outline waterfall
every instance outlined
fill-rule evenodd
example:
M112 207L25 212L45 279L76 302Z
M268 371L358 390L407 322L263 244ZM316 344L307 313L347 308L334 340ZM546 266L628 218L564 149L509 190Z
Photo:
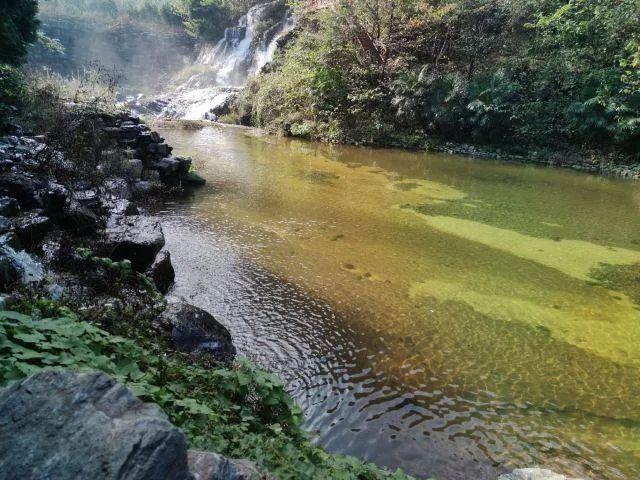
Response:
M295 21L291 9L287 9L283 19L277 26L277 28L270 40L265 36L263 38L259 49L255 52L251 69L249 74L255 74L260 73L267 63L271 61L278 47L278 42L295 28Z
M283 8L282 0L277 0L253 7L240 19L237 25L226 29L223 37L214 45L201 45L195 64L190 68L197 70L187 80L178 85L160 114L166 117L189 119L202 119L211 109L221 106L229 97L245 85L249 76L258 74L272 59L277 49L278 42L296 26L291 8L284 8L284 14L280 20L264 31L258 31L266 21Z

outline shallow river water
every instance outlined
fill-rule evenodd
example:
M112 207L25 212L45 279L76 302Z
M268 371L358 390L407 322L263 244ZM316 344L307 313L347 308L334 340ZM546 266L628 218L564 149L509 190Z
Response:
M306 425L315 440L335 452L355 455L420 476L447 479L495 479L499 473L518 467L539 465L584 478L640 479L640 185L564 171L444 155L322 145L271 137L247 130L213 127L200 130L165 129L161 132L179 155L190 156L209 184L189 197L162 207L160 214L177 272L175 293L210 311L232 331L239 353L281 376L306 415Z

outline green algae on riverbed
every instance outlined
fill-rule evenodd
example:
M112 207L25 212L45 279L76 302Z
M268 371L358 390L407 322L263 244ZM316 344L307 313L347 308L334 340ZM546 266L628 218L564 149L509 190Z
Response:
M634 272L640 262L640 192L639 185L561 171L429 154L320 145L212 128L197 132L163 131L181 155L192 155L211 186L193 197L189 215L202 219L241 245L250 260L330 304L351 330L369 333L356 348L366 352L366 365L347 363L336 368L337 404L327 411L315 404L309 406L314 424L334 450L357 454L419 474L440 473L442 478L454 478L448 463L472 462L464 474L484 478L479 467L546 464L574 475L632 479L640 476L640 314ZM352 431L330 436L338 418ZM360 392L355 400L341 401L343 387ZM431 452L432 464L415 453L420 450ZM373 431L379 437L374 445L369 441Z

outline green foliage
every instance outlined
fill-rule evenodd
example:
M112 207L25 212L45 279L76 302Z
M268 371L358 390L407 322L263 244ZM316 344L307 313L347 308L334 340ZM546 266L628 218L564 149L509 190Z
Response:
M539 1L463 0L428 2L421 0L341 0L336 8L310 13L299 9L300 29L269 73L256 82L238 100L235 113L242 120L248 116L253 124L297 136L356 143L391 144L421 135L426 143L428 138L476 143L518 149L528 146L587 152L593 150L629 160L637 159L640 142L640 19L636 0L559 0Z
M82 248L78 251L84 258L96 264L112 271L116 273L119 280L124 280L132 276L134 272L131 261L127 259L119 261L115 261L107 257L100 257L94 256L91 250L86 248Z
M36 17L38 6L37 0L3 0L2 5L2 15L0 15L0 64L20 65L26 53L28 45L36 40L36 35L38 24Z
M332 456L309 443L300 427L301 412L293 403L280 380L272 375L254 368L246 360L241 360L232 368L196 362L180 354L167 355L155 350L162 346L154 342L152 350L145 350L132 341L111 334L77 318L72 312L53 301L35 300L21 305L22 309L38 313L34 316L12 311L0 311L0 384L26 377L42 369L68 369L80 371L102 370L129 386L142 400L156 402L169 416L173 422L185 431L193 447L207 448L232 456L247 456L257 461L260 467L272 472L280 478L303 479L329 478L342 479L407 479L403 473L389 474L372 465L350 458Z

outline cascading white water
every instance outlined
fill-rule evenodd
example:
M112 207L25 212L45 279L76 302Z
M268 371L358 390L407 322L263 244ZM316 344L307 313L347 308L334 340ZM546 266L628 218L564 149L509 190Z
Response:
M278 47L278 42L281 39L294 29L295 25L295 20L291 10L289 8L286 12L284 17L271 39L269 40L265 37L260 47L254 54L252 66L249 73L254 74L260 73L265 66L271 61Z
M278 41L294 28L295 22L291 9L286 8L282 19L270 28L262 32L257 31L264 20L278 11L283 4L281 0L254 6L240 20L237 26L227 28L223 38L215 45L202 45L195 63L197 71L175 89L174 93L161 115L168 117L188 119L203 119L210 110L220 106L234 93L245 85L249 76L260 73L267 63L271 61L277 49Z

